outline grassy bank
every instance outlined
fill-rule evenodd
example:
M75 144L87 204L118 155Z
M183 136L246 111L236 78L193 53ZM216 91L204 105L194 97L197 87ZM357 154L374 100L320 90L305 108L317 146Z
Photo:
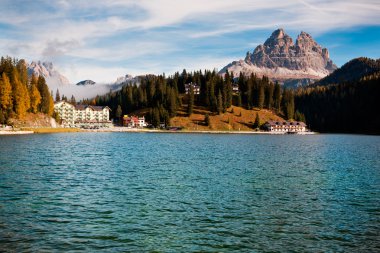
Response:
M189 117L186 111L186 107L184 106L177 112L177 116L171 119L171 124L174 126L182 127L186 130L195 131L253 131L253 124L257 113L260 118L261 124L269 120L283 121L284 119L278 116L270 110L257 108L250 110L240 107L233 106L226 111L226 112L219 115L215 113L211 112L206 108L198 106L194 106L193 114ZM209 114L210 121L210 125L206 126L204 119L206 114Z
M26 131L32 131L35 133L58 133L75 132L82 132L82 130L81 129L73 128L56 128L42 127L40 128L21 128L21 130Z

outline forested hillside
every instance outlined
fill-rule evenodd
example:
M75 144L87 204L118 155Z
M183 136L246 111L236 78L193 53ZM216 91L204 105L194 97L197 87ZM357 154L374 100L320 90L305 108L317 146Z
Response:
M218 114L224 113L229 108L233 105L250 109L254 107L261 109L265 108L276 111L277 113L282 114L288 119L302 119L302 115L295 112L294 99L294 93L289 90L282 90L279 84L274 84L265 77L259 78L252 74L248 77L241 74L239 78L235 79L228 71L224 76L220 75L214 71L196 71L189 74L185 69L181 74L177 73L170 77L149 75L142 78L139 85L133 84L125 85L119 92L111 92L103 96L97 96L94 102L98 105L109 105L117 117L116 112L127 114L143 108L149 108L148 121L157 127L161 121L169 124L170 118L175 116L179 107L183 104L187 106L187 113L191 116L194 105L203 106L213 113ZM191 88L189 94L185 94L185 84L195 83L200 86L199 94L195 94ZM234 84L239 86L239 92L233 93L233 87Z
M349 61L340 68L335 71L326 77L317 82L314 86L320 85L339 84L337 83L358 81L365 76L372 75L375 73L380 71L380 59L375 60L369 58L361 57Z
M41 112L51 116L53 115L54 107L54 103L47 85L44 78L41 76L37 78L36 76L28 77L27 69L25 60L18 60L7 57L2 57L0 64L0 124L6 124L10 118L24 118L28 112L33 113Z
M296 101L296 108L304 114L307 122L310 127L321 132L361 133L380 134L380 116L379 109L380 81L380 71L371 75L362 77L360 80L352 82L343 82L336 84L301 89L296 92L295 103Z

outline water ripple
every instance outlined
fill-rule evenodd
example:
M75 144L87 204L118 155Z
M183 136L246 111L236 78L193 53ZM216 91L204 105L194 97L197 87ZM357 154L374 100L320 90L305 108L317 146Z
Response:
M380 163L378 156L380 149L380 138L372 136L334 135L299 136L202 135L196 134L177 135L161 134L106 133L72 133L64 134L0 137L0 251L9 252L52 251L149 252L376 252L380 250Z

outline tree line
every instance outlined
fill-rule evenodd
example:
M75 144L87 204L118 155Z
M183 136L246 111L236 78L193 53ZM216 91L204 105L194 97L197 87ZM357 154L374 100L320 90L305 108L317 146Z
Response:
M70 99L63 94L61 95L63 96L61 96L58 88L57 87L55 98L55 102L61 101L65 101L70 103L74 105L77 103L75 98L73 94ZM84 101L88 103L86 104L92 104L88 101Z
M147 118L149 122L155 126L159 126L162 121L169 126L170 118L175 116L178 108L182 104L179 95L177 83L173 78L167 78L163 75L156 76L148 75L140 78L140 85L130 83L123 86L120 91L112 92L111 91L105 95L96 97L94 101L96 105L109 106L116 118L120 118L124 114L128 114L138 110L148 108Z
M380 93L380 72L363 77L359 81L345 82L321 86L302 88L296 91L295 98L296 107L304 114L308 123L309 127L320 132L332 132L363 133L380 134L380 119L379 108L377 98Z
M8 57L1 57L0 64L0 124L6 124L10 118L24 118L27 112L36 113L40 112L52 116L54 111L54 102L45 80L43 76L36 77L35 75L28 77L27 65L24 59L19 60Z
M294 119L299 120L303 119L302 114L295 110L294 93L292 90L282 89L279 83L274 84L266 77L260 78L254 75L246 76L242 74L238 77L234 77L232 73L227 72L223 76L214 71L208 71L210 70L189 72L183 69L182 73L176 72L173 76L166 77L165 74L157 76L149 75L140 78L139 86L135 83L131 83L124 85L120 91L110 92L102 96L97 96L95 99L87 101L93 104L105 106L106 105L112 109L113 115L117 118L124 114L128 114L147 107L147 120L156 127L162 122L169 126L170 118L175 116L178 110L183 104L187 104L187 112L189 116L193 113L193 107L196 105L208 108L211 112L220 114L225 112L232 105L245 107L249 109L256 107L260 109L266 108L281 114L287 119ZM200 87L199 95L195 93L192 85L187 95L185 85L190 83L196 84ZM240 92L233 92L233 86L238 86Z

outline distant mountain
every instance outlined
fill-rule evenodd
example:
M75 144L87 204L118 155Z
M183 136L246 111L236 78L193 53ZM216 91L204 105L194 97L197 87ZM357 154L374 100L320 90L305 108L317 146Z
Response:
M132 76L133 75L127 74L124 76L118 77L116 81L115 80L114 85L127 84L125 83L136 82L137 80L137 78Z
M133 76L129 74L127 74L124 76L118 77L115 82L107 85L108 86L110 90L115 91L120 90L124 85L131 84L140 84L141 79L146 77L146 75Z
M267 39L263 45L257 46L253 52L247 52L245 59L233 62L224 67L219 73L223 74L227 70L234 73L234 76L238 76L241 72L246 75L253 73L260 77L264 75L275 81L279 81L286 84L287 82L294 86L308 84L314 81L322 78L333 72L338 67L330 60L328 50L320 46L310 35L305 32L301 32L298 36L295 44L290 36L287 35L283 29L278 29Z
M50 87L54 87L65 86L70 84L69 80L64 76L57 70L54 68L53 63L49 62L34 61L29 64L27 64L27 69L30 76L33 74L37 76L42 76L45 78L46 82L49 86Z
M81 86L94 85L97 83L91 80L84 80L79 82L75 85Z
M315 83L315 85L322 85L335 84L350 81L359 81L362 77L367 76L380 71L380 59L375 60L369 58L361 57L352 60L343 65L343 66L324 78Z

